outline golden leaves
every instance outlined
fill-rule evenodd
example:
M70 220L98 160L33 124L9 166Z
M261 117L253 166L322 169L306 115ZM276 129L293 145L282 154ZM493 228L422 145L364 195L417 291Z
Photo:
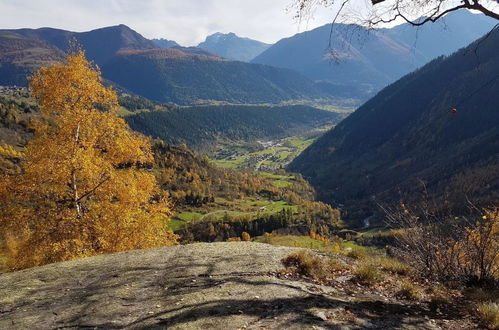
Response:
M168 201L162 197L152 173L145 170L145 165L152 162L151 146L147 139L130 130L123 119L116 116L117 96L113 90L102 85L100 74L85 58L81 51L68 57L66 63L42 69L31 78L30 83L34 95L41 106L41 119L35 123L35 138L27 144L23 165L23 173L6 181L0 192L0 226L3 230L13 258L13 268L22 268L84 256L170 244L175 243L175 235L166 230L165 223L170 214Z

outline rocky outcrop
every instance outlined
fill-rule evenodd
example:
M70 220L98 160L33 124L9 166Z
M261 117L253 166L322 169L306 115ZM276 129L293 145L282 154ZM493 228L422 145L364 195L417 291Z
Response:
M433 329L439 328L434 321L425 316L421 306L396 303L382 296L347 293L332 286L324 286L300 279L279 278L273 275L283 267L280 260L294 249L247 242L229 243L205 243L126 252L49 265L0 275L0 329L90 328L169 329L342 329L376 328Z

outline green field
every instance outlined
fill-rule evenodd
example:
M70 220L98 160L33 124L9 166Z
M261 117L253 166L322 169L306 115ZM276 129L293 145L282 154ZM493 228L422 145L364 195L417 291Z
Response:
M272 184L277 187L280 188L285 188L291 186L295 181L296 180L294 175L287 175L289 174L283 175L266 172L260 172L260 176L261 175L271 180Z
M191 221L220 221L227 215L233 218L243 217L248 218L255 218L260 216L273 214L281 211L284 209L291 209L294 213L298 212L298 205L291 205L284 201L273 201L262 199L248 198L244 199L228 200L221 198L216 198L215 202L202 208L194 208L187 210L179 210L172 218L167 226L174 231L182 229Z
M201 219L203 216L203 214L195 212L191 212L185 211L186 212L181 212L174 215L168 224L168 228L169 228L174 231L180 230L180 229L184 228L186 224L190 221L197 220Z
M210 157L216 166L227 168L246 169L251 169L264 172L273 172L284 168L305 149L309 146L322 134L332 127L329 126L315 129L303 135L290 137L273 141L267 141L248 143L242 143L220 144L215 152L210 155ZM285 187L284 183L277 183L277 187Z

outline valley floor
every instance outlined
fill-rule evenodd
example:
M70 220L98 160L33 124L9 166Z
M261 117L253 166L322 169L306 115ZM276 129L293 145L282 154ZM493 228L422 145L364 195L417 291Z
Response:
M266 173L270 173L283 169L304 150L309 146L321 135L331 128L331 125L326 125L322 127L313 129L303 134L275 140L265 141L258 140L251 143L247 142L224 144L219 144L216 150L211 157L216 165L221 167L243 169L250 169Z
M297 249L257 243L233 243L203 243L146 250L132 251L66 262L0 275L0 329L21 329L48 328L213 329L357 329L363 328L386 329L465 329L476 328L474 323L459 306L450 305L441 310L432 311L425 302L398 299L388 292L377 288L365 288L351 281L352 275L347 272L334 276L326 286L306 278L287 274L281 260ZM337 255L338 262L350 262L347 257Z

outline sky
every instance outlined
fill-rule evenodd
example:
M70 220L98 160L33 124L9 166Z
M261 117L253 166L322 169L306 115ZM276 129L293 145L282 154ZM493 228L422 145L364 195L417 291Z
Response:
M80 32L113 25L124 24L135 30L147 38L162 38L174 40L184 46L192 46L204 41L206 36L216 32L228 33L233 32L242 37L247 37L269 43L273 43L281 39L331 22L334 14L333 8L319 8L307 19L300 22L294 18L296 12L289 9L294 0L0 0L0 28L28 28L51 27ZM367 0L354 0L364 2Z

